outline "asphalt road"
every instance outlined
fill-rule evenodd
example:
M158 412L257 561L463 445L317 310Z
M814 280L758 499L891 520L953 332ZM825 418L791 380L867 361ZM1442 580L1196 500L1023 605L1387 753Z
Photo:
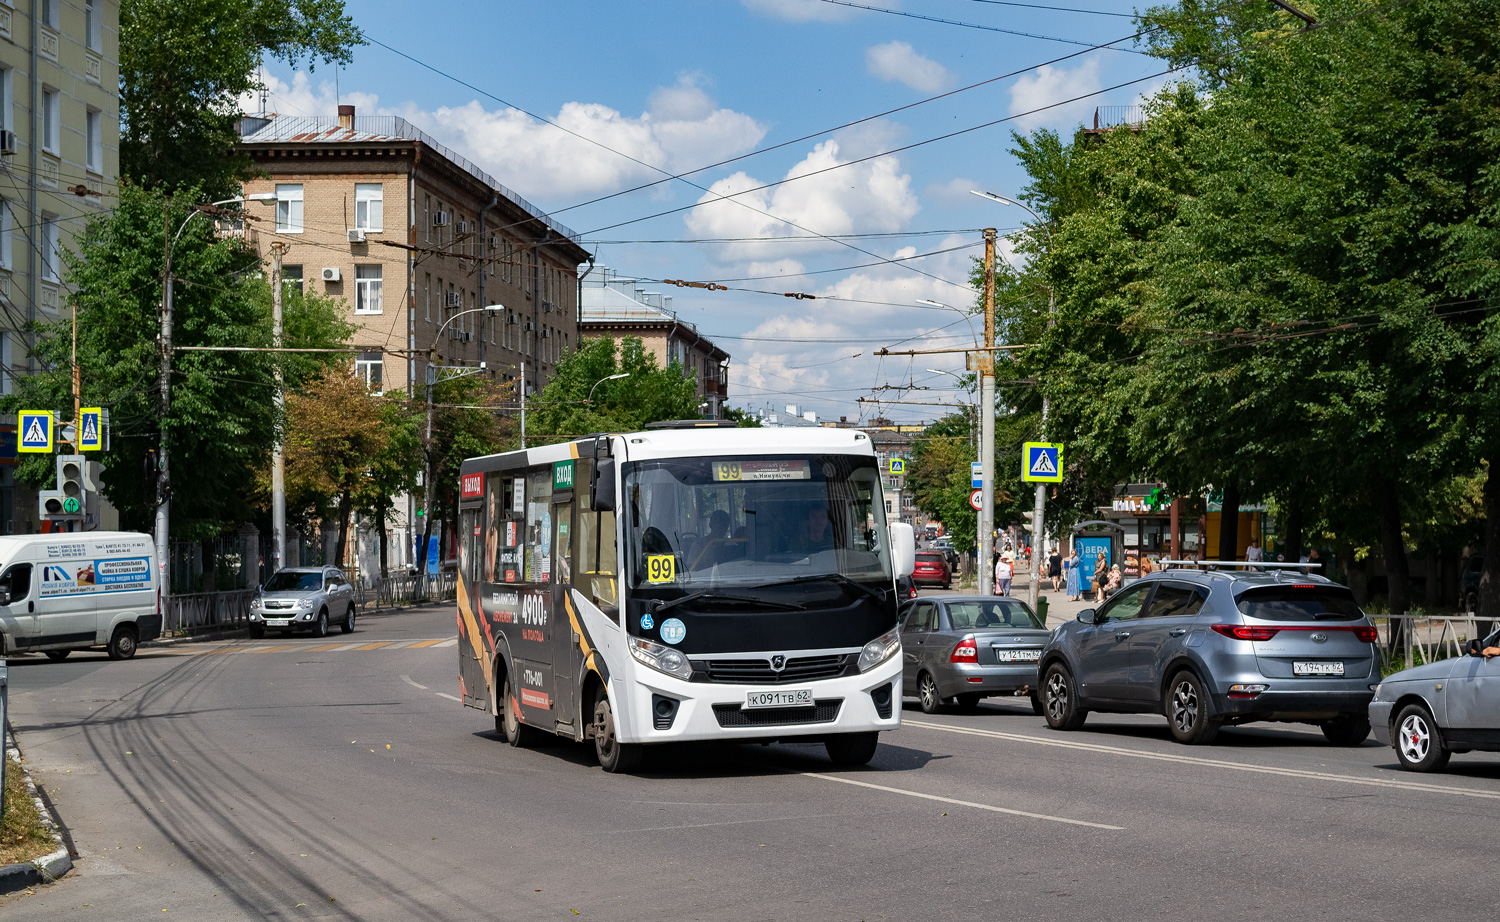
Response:
M78 654L60 665L30 656L10 660L12 724L30 765L63 816L81 856L68 878L34 893L0 897L0 920L269 919L475 920L1280 919L1440 920L1494 917L1492 854L1500 817L1500 756L1460 755L1447 775L1415 776L1398 771L1389 749L1332 749L1312 727L1226 729L1215 746L1188 749L1171 742L1161 717L1094 717L1080 733L1054 733L1023 704L986 705L973 714L922 715L909 701L902 730L887 735L870 768L834 771L817 745L693 747L657 751L641 776L605 776L580 744L517 751L496 740L489 717L450 700L457 690L453 613L449 609L363 618L356 634L147 650L123 664Z

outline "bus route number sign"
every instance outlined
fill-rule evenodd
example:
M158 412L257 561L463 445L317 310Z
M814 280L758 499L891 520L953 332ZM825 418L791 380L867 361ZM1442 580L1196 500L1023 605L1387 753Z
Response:
M806 460L743 460L714 462L712 466L715 481L722 482L806 480L811 478L810 462Z
M647 582L654 584L675 582L675 555L648 555L646 559L647 571Z

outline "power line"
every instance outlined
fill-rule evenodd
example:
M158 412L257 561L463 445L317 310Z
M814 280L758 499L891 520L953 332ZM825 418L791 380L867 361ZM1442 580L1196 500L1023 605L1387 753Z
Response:
M1068 44L1090 46L1090 43L1084 41L1037 34L1004 28L970 23L903 11L854 3L847 0L821 0L826 3L851 8L960 27L1006 34L1027 38ZM1147 53L1127 48L1113 48L1113 50L1142 55Z

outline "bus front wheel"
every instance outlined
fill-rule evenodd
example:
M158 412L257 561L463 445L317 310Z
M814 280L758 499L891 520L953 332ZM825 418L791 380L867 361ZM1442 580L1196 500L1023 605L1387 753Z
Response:
M864 766L874 757L878 744L878 731L843 734L825 739L825 747L831 761L840 766Z
M614 719L606 691L602 687L597 691L594 709L594 741L597 759L602 769L610 773L629 773L639 766L642 756L642 744L627 744L619 742L616 736Z

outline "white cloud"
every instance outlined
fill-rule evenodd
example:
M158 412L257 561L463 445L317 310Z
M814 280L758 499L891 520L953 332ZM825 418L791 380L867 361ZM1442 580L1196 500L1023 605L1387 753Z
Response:
M951 84L951 77L942 65L916 52L910 44L899 40L870 47L866 52L866 65L871 74L884 80L901 82L915 90L930 94L941 91Z
M1033 73L1021 76L1011 88L1009 114L1016 115L1054 105L1059 102L1099 91L1102 87L1098 57L1093 57L1072 70L1045 64ZM1023 132L1046 126L1062 126L1076 124L1090 118L1099 100L1092 98L1086 98L1070 104L1048 109L1015 119L1014 123L1017 129Z
M970 191L980 189L983 185L975 181L961 176L944 183L935 183L928 186L926 190L926 195L945 205L968 204L977 200L970 197Z
M611 191L626 185L662 177L657 169L679 172L749 151L766 135L766 127L744 113L717 107L700 86L698 74L683 75L674 86L658 88L650 97L650 109L633 118L600 103L568 102L550 119L596 145L510 108L488 110L477 100L428 112L412 103L383 107L375 95L354 92L335 98L333 86L327 82L314 89L305 73L297 72L289 82L264 74L274 111L297 115L332 115L338 101L355 104L360 115L399 115L473 161L500 181L529 197L567 197ZM258 108L258 100L252 96L241 101L248 112Z
M748 9L773 18L796 22L820 20L825 21L833 21L846 19L855 11L850 8L824 2L822 0L742 0L742 4Z
M727 202L715 199L764 184L742 171L715 182L683 220L696 237L763 237L805 235L803 228L819 234L897 231L920 210L917 199L910 189L910 176L903 172L898 158L887 157L829 170L843 162L836 139L819 143L803 160L787 171L784 178L813 175L768 189L746 192ZM764 244L728 244L721 248L721 256L731 259L766 258ZM826 247L825 243L817 242L801 246Z

